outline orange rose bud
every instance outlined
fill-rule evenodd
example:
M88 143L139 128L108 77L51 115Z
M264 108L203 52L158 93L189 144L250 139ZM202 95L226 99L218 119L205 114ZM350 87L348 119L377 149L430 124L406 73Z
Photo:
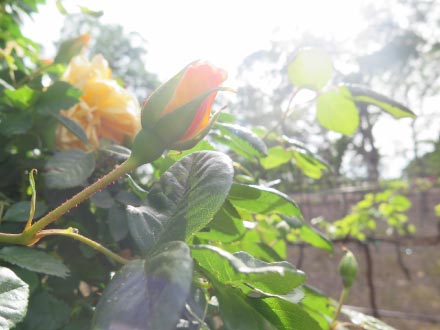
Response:
M188 65L180 72L153 92L149 98L144 104L141 111L142 135L144 139L148 134L148 141L136 138L133 150L134 157L142 149L141 145L156 143L162 151L166 149L183 150L192 148L196 144L206 135L217 117L218 113L211 116L211 107L219 90L226 90L219 86L227 79L227 72L203 61L197 61Z

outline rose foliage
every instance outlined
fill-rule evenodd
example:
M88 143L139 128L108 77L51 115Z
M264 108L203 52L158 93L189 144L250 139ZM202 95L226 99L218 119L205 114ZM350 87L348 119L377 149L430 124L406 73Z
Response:
M315 179L326 169L326 165L305 147L274 129L244 127L215 100L219 92L225 91L226 72L205 61L192 62L153 92L142 106L111 72L109 63L100 55L89 60L86 54L88 37L84 35L62 42L53 61L39 60L39 46L21 35L18 12L33 13L39 1L6 1L1 4L0 67L0 329L36 330L75 329L146 329L150 330L199 329L251 330L262 329L294 329L299 330L342 329L347 322L339 322L339 303L307 285L307 275L286 260L288 246L307 244L329 252L333 250L332 242L304 219L298 204L274 186L266 186L265 173L288 163ZM316 79L306 68L315 66L295 63L284 75L293 75L294 88L306 88L312 84L317 92L321 124L344 134L357 128L356 122L337 121L345 111L357 118L356 97L374 104L377 94L362 95L366 89L356 89L356 96L348 86L331 86L331 66ZM378 321L362 324L357 313L352 322L365 329L388 329ZM392 112L401 109L399 116L414 115L394 102ZM380 104L388 104L389 99L380 96ZM309 57L300 55L302 64Z

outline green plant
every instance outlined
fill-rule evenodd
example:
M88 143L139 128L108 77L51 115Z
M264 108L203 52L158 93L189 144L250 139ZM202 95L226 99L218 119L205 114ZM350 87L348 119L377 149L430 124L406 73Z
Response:
M327 168L326 164L300 143L278 133L277 129L248 129L238 124L233 116L218 112L209 118L211 104L225 77L221 70L202 70L210 83L200 84L201 79L187 79L188 72L200 67L199 62L191 64L154 92L143 108L142 121L132 143L123 139L117 133L99 135L99 130L85 130L78 118L61 112L90 102L84 89L63 80L66 65L86 44L83 36L63 42L54 63L39 63L36 54L22 56L20 52L11 52L1 62L0 110L1 174L0 214L1 218L0 324L3 329L143 329L327 329L338 324L338 315L343 305L306 285L306 274L285 260L288 242L303 242L328 251L334 250L331 241L303 219L300 209L293 200L264 181L265 172L288 163L315 179ZM294 95L302 88L312 88L316 93L317 119L324 127L349 135L357 128L357 103L372 103L397 117L414 115L408 109L381 95L357 86L330 86L331 60L321 51L304 50L291 65L288 74L295 86ZM60 142L57 138L60 127L67 130L78 143L79 149L59 151ZM328 63L326 70L315 73L309 59L322 58ZM115 94L126 100L118 85L108 82ZM288 117L293 109L289 105L279 122ZM102 102L102 88L91 93ZM102 139L90 144L90 134L96 134ZM126 118L123 111L117 113L122 127ZM18 29L15 21L7 29ZM350 286L354 277L350 270ZM48 87L42 83L49 78Z

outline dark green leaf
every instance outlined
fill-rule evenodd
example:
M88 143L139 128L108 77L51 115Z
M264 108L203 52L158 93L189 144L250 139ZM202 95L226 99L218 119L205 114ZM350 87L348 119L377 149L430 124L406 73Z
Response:
M52 114L57 120L60 124L61 124L79 139L85 144L89 144L89 141L83 129L79 124L72 120L67 117L64 116L57 113Z
M70 188L82 185L86 182L87 178L92 174L95 168L95 160L92 153L88 153L78 150L68 150L55 154L47 163L45 167L46 172L44 175L47 187L54 189L63 189Z
M235 124L217 123L216 126L220 130L221 134L221 139L216 139L225 144L238 154L247 158L252 157L262 157L268 154L267 148L263 140L250 130L244 127Z
M119 206L115 205L109 210L108 217L108 221L110 232L112 236L115 241L119 241L123 239L127 236L128 232L128 227L126 214L125 210L122 210Z
M342 87L338 89L334 89L324 93L321 93L317 98L316 104L317 118L319 123L326 128L346 135L352 135L357 129L359 125L359 113L355 104L352 100L349 91Z
M104 190L99 191L93 195L90 199L97 207L107 209L111 208L114 204L114 200L108 189L104 189Z
M292 200L286 195L274 189L261 186L236 184L233 184L229 193L228 198L233 205L237 208L241 208L253 213L263 214L278 213L289 216L294 216L303 217L298 207L293 200Z
M32 117L29 112L25 111L16 111L6 114L0 114L0 134L9 137L26 133L32 126Z
M189 294L192 281L193 266L188 246L182 242L169 242L162 247L160 252L148 257L147 261L137 260L131 262L125 266L118 272L105 290L96 309L93 329L119 329L142 330L171 330L175 328Z
M0 329L12 329L16 324L22 320L26 314L27 307L28 303L29 291L28 285L18 277L9 269L4 267L0 267Z
M58 259L42 251L27 247L11 246L0 249L0 259L1 259L7 262L32 271L64 278L69 275L69 271L65 265Z
M250 295L257 293L263 295L267 294L271 295L286 295L305 281L305 274L295 269L291 264L284 262L267 263L257 259L245 252L239 252L232 254L217 247L206 245L198 245L192 247L192 254L197 263L203 270L209 274L208 278L213 278L221 283L238 288L245 294Z
M22 326L26 330L57 330L59 329L68 322L70 314L70 309L66 303L56 298L44 290L30 299L28 312Z
M151 189L145 205L138 207L129 206L127 209L128 221L130 233L141 251L145 253L157 243L175 240L186 240L209 223L222 205L232 183L233 172L231 159L222 153L206 151L194 153L182 159L171 167Z
M333 73L333 64L331 58L324 50L315 48L305 48L299 50L295 56L295 57L288 67L288 77L293 84L299 88L308 88L314 90L320 90L328 83Z
M57 81L46 90L40 97L35 106L36 110L40 113L45 114L57 114L61 110L66 110L70 108L78 102L81 95L81 90L75 88L67 82L61 81Z
M3 218L4 221L21 222L26 222L29 216L31 202L27 201L21 201L10 206L7 210ZM40 217L47 211L47 206L45 202L36 202L36 211L34 215L34 220Z
M354 101L360 103L372 104L389 113L394 117L398 119L407 117L411 118L415 118L416 116L409 108L383 95L373 91L363 86L347 84L342 86L346 87L351 92Z

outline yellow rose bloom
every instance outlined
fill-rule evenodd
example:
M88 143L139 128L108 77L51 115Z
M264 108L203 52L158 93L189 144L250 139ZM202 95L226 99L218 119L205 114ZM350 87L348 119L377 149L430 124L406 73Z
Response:
M99 138L105 138L121 144L126 137L133 138L140 129L140 107L134 96L116 83L112 77L108 62L100 55L96 55L91 62L81 56L73 57L62 79L70 83L83 91L80 102L68 110L62 110L61 114L74 121L82 127L87 136L92 148L99 148ZM59 125L56 132L57 147L61 150L74 149L88 149L85 145L74 135L63 126Z

